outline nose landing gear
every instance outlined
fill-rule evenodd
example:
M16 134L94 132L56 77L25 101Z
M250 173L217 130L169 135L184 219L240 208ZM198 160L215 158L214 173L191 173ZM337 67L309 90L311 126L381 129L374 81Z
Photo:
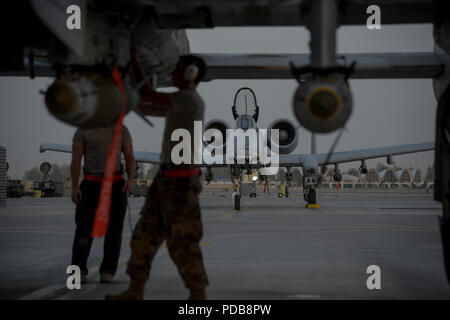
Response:
M307 203L307 207L309 208L314 207L318 207L317 202L316 195L316 191L315 187L316 183L316 177L314 176L305 176L303 179L303 193L304 199Z
M239 193L237 192L233 192L232 197L233 206L234 210L240 210L240 199L241 197Z

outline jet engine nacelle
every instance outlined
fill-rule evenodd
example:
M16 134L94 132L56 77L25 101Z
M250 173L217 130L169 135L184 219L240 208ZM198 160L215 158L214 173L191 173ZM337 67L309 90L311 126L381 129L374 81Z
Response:
M100 74L93 73L89 73L84 75L71 76L71 78L65 79L57 79L53 83L47 90L45 96L45 100L48 111L58 119L68 124L84 128L103 127L113 125L119 116L122 105L122 95L118 87L111 78ZM130 89L126 89L126 111L137 108L140 99L136 91Z
M305 81L300 84L294 95L293 102L293 106L294 112L300 124L307 129L313 132L324 133L331 132L343 127L351 115L353 102L351 92L346 82L342 79L335 77L330 77L326 78L316 78Z
M279 154L287 154L293 151L297 147L298 143L298 131L295 125L291 120L287 119L279 119L274 121L269 125L268 130L268 134L270 138L269 141L269 147L274 146L272 145L277 144L279 148ZM279 129L279 142L274 141L270 135L270 129Z
M232 128L229 124L229 123L223 120L219 119L212 119L205 123L203 130L204 128L204 133L209 129L215 129L220 131L223 139L222 144L216 144L218 143L213 141L215 140L213 139L208 140L207 137L204 137L207 142L204 143L205 146L210 145L214 146L214 148L219 148L221 145L223 149L223 155L227 154L226 153L226 130Z

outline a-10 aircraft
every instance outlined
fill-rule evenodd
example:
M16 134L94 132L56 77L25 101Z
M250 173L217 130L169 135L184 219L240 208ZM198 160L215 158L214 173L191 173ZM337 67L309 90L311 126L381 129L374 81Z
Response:
M225 1L199 0L188 1L182 0L31 0L27 1L5 1L1 10L5 13L0 21L0 34L5 44L0 53L0 76L56 77L57 81L46 91L47 107L51 114L62 121L78 127L92 127L109 125L115 122L121 109L120 92L109 75L112 66L117 66L122 72L126 90L128 111L135 110L139 103L136 93L129 84L128 70L131 48L138 52L147 77L152 80L154 87L170 85L170 74L181 55L191 53L184 28L207 28L237 26L304 26L310 31L311 54L202 54L209 68L204 80L223 79L295 79L299 82L292 105L295 116L302 126L314 132L328 132L342 130L350 116L353 106L351 90L347 79L402 79L413 78L432 79L437 101L435 155L435 199L443 204L441 228L447 273L450 277L450 49L450 3L446 0L379 0L374 7L372 0L229 0ZM433 25L435 45L433 52L336 54L337 27L349 25L365 25L378 11L379 24L392 24L429 23ZM346 154L329 152L331 162L338 162ZM318 166L323 160L318 155L295 160L308 159Z
M251 130L258 132L257 124L260 112L255 93L250 88L242 87L235 94L231 110L235 122L233 128L225 121L221 119L211 119L205 125L203 130L215 129L219 131L223 137L228 137L218 148L223 148L221 154L224 159L218 163L208 163L202 159L202 163L197 166L206 168L205 178L208 182L212 180L211 167L228 167L234 190L232 194L233 206L236 211L240 209L240 199L242 195L241 186L242 174L252 175L256 171L264 179L266 175L277 174L279 167L287 168L285 174L288 182L292 179L291 167L303 167L303 192L304 200L309 204L316 204L316 188L320 183L321 171L319 167L329 165L335 165L333 179L337 182L342 181L342 175L339 171L337 164L354 161L361 161L360 169L363 174L367 173L365 160L382 157L387 157L388 164L393 164L393 155L397 155L432 150L434 149L435 143L408 144L385 147L339 152L331 154L290 154L298 145L299 138L297 128L290 119L276 119L268 126L267 131L274 129L278 130L278 142L269 133L267 145L270 152L277 143L278 163L264 163L260 158L259 148L251 148L252 143L247 132ZM160 164L160 153L136 151L135 156L136 161L145 163ZM40 146L40 152L50 151L71 152L71 145L65 145L45 143ZM230 148L226 149L235 137L226 133L228 129L241 129L242 136L237 135L236 139L242 139L242 144L236 143ZM311 147L313 153L316 148L314 136ZM211 140L204 143L205 147L215 142ZM254 141L253 145L260 146L259 141Z

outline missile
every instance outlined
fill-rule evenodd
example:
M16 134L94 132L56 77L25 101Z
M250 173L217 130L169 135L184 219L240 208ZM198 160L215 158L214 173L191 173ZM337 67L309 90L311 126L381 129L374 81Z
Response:
M70 75L62 77L54 81L47 90L45 96L45 102L49 113L58 119L68 124L78 127L86 128L103 127L113 125L119 116L122 105L122 95L120 90L111 78L98 73L84 73L82 74ZM126 87L126 113L133 109L137 110L140 100L137 92Z
M343 127L348 120L351 114L353 105L351 92L346 82L338 77L317 77L301 82L293 97L293 110L300 124L307 129L313 132L326 133L331 132Z

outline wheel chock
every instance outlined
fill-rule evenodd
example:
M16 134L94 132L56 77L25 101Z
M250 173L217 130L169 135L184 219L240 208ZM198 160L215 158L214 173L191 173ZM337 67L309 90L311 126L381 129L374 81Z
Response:
M307 203L306 208L320 208L320 204L308 204Z

